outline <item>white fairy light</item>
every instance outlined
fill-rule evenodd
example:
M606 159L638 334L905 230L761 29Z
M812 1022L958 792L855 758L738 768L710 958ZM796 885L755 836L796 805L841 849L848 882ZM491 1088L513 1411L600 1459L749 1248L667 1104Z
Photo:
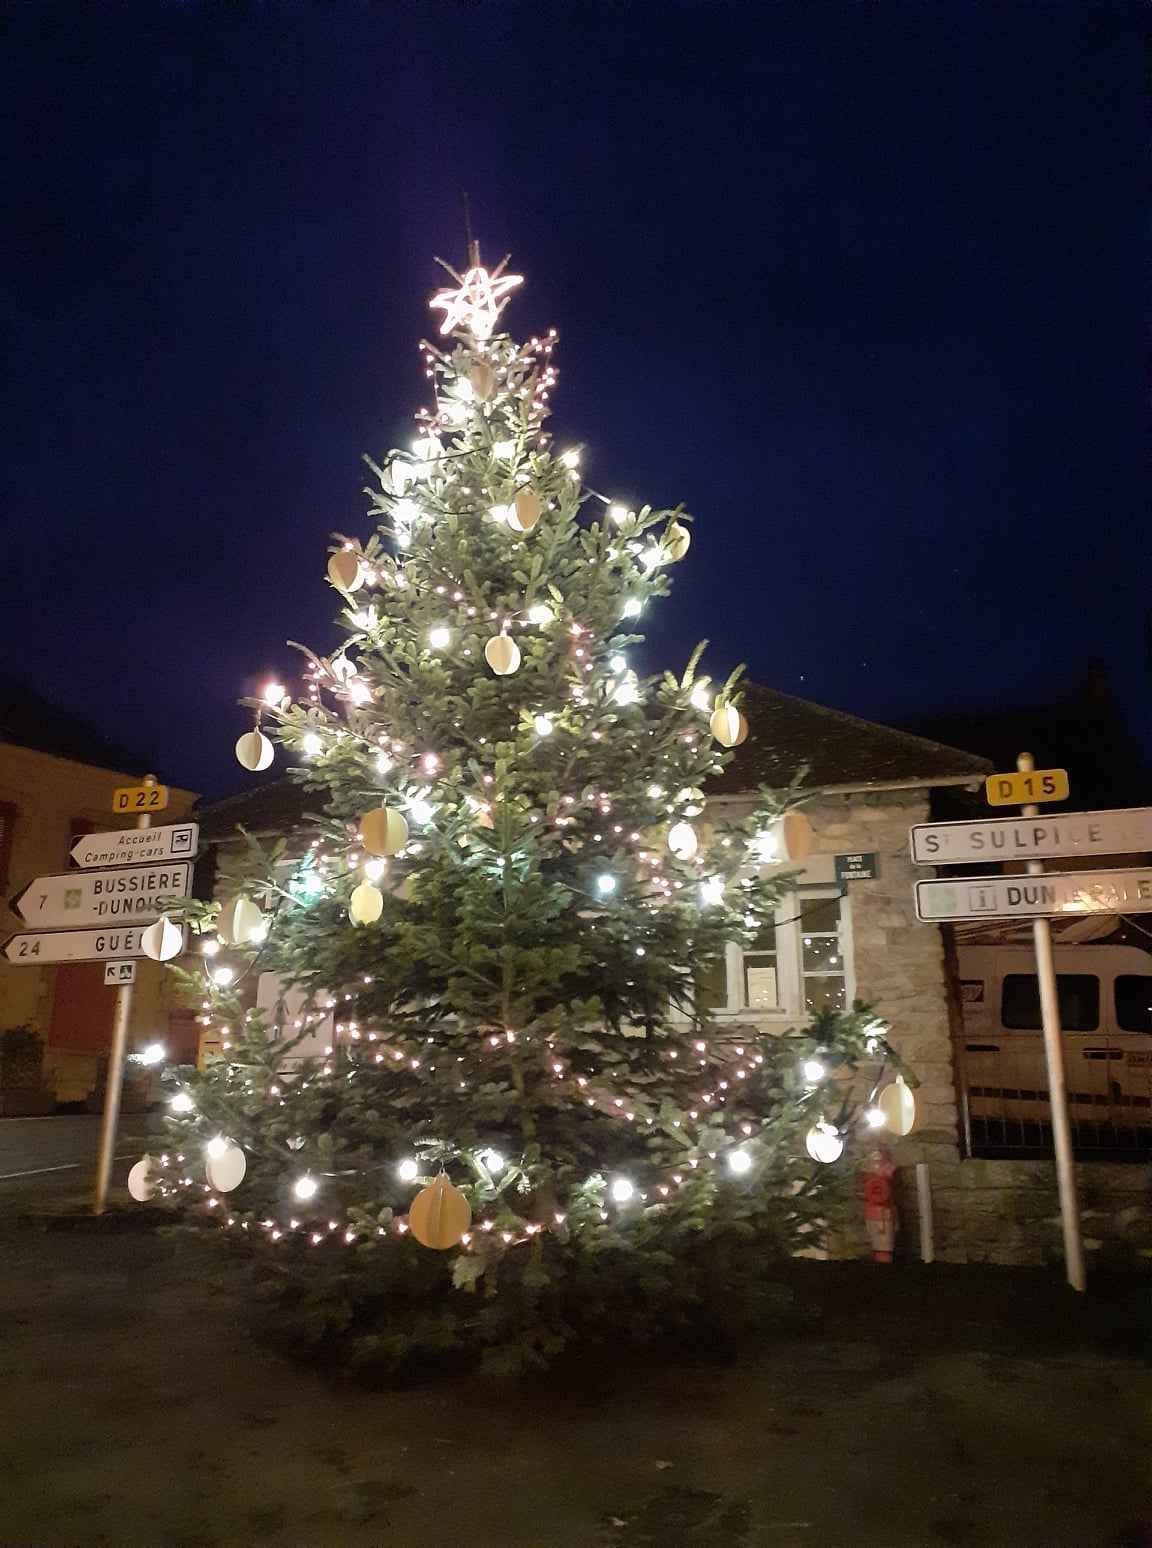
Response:
M535 731L539 736L544 737L551 735L554 729L554 724L552 720L549 716L543 714L539 714L534 717L533 723Z
M702 712L707 712L711 704L711 695L706 684L702 682L694 687L690 697L691 705Z
M816 1059L809 1059L803 1062L803 1074L805 1081L811 1084L815 1084L824 1079L826 1072L824 1064Z
M216 956L220 949L220 942L214 938L208 938L203 941L201 949L203 954L208 957Z
M319 1185L316 1179L306 1174L297 1179L293 1187L293 1192L296 1198L305 1201L314 1197L318 1191Z
M728 1153L727 1163L731 1171L737 1175L744 1175L752 1168L752 1157L744 1150L735 1150Z
M555 615L552 609L545 604L539 603L534 605L529 609L528 618L531 623L538 625L545 625L554 621Z
M635 1191L634 1186L630 1180L621 1177L613 1180L610 1191L614 1201L618 1203L624 1203L631 1199Z
M213 970L211 976L213 983L219 987L226 987L232 983L235 977L235 971L231 968L226 966L222 966Z
M207 1142L205 1152L208 1158L217 1159L223 1156L229 1148L229 1142L221 1136L217 1135Z
M724 903L725 885L722 877L711 877L702 882L700 890L702 903L706 906L716 906Z
M419 1165L414 1159L405 1159L398 1164L397 1173L401 1181L408 1182L414 1181L419 1176Z
M440 650L444 649L449 645L451 637L450 630L445 626L441 625L433 628L430 632L428 637L430 646L434 649Z
M516 454L516 442L512 440L502 440L494 443L492 448L493 454L497 459L504 461L512 461Z
M608 507L607 516L618 525L622 525L629 519L630 513L627 508L619 504L613 504Z
M627 669L627 659L618 653L609 659L609 669L614 673L624 673Z
M165 1047L156 1041L145 1046L140 1052L138 1056L140 1062L146 1065L154 1065L162 1063L165 1057Z
M636 598L629 598L623 603L622 614L623 617L635 617L639 615L642 610L643 604L641 600Z
M615 876L606 873L597 877L596 882L597 889L601 895L607 896L613 893L617 887L617 880Z
M880 1108L873 1106L866 1109L864 1116L867 1126L871 1128L883 1128L886 1123L886 1118L884 1113Z
M387 774L394 766L393 760L390 755L383 751L379 753L376 762L376 767L379 774Z
M272 706L278 706L287 695L287 690L282 684L272 683L266 689L264 695L265 702Z
M577 448L567 449L561 456L560 460L564 467L570 470L574 470L579 467L580 459L580 450Z
M642 551L639 556L641 563L649 573L662 563L665 556L662 550L654 545Z
M315 733L309 733L304 738L302 744L302 748L305 754L311 756L317 756L323 749L323 743L320 737Z
M506 1165L506 1161L502 1154L494 1149L490 1148L481 1152L479 1158L484 1164L490 1173L494 1174L502 1171Z
M187 1114L193 1111L195 1106L192 1096L186 1091L177 1091L170 1100L170 1108L173 1113L182 1114Z
M425 825L431 821L433 816L433 808L429 803L421 798L417 798L409 802L409 811L414 821L421 825Z

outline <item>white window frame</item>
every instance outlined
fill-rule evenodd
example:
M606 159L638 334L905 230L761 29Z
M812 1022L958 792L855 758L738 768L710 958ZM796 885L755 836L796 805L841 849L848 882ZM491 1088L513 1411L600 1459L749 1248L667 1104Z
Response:
M780 1004L774 1008L750 1008L744 1005L744 952L740 945L729 943L725 949L726 1003L711 1010L712 1019L785 1025L804 1021L808 1015L803 1002L803 952L801 923L798 917L802 903L823 898L838 898L840 902L839 939L844 968L846 1007L850 1006L856 997L851 917L848 894L841 888L827 884L800 887L786 897L776 909L777 994Z

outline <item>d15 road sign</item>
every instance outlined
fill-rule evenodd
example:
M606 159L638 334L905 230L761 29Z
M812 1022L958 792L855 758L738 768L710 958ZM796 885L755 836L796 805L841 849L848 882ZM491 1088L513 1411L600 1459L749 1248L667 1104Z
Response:
M135 958L145 956L140 939L149 926L145 924L94 929L17 934L8 938L2 948L2 957L12 962L27 965L40 965L73 961L96 961L120 958Z
M192 866L188 860L142 867L122 868L103 871L72 872L35 879L11 899L10 906L27 923L44 928L72 927L126 920L151 921L161 916L163 899L188 897L191 888Z
M85 835L72 847L71 857L80 867L89 868L103 866L142 865L195 856L198 839L198 824L188 823L143 829L133 829Z
M950 865L1059 856L1118 855L1152 850L1152 807L1021 818L997 818L975 821L914 825L910 831L912 860L925 864Z
M1152 868L1126 870L1074 872L1033 875L957 877L916 882L916 907L918 919L929 922L986 918L1008 918L1152 911Z
M1054 769L990 775L985 782L986 798L990 805L1026 804L1065 800L1069 795L1069 784L1066 770Z
M117 788L113 793L112 810L118 814L132 813L139 814L167 809L169 798L169 787L157 784L141 784L134 786Z

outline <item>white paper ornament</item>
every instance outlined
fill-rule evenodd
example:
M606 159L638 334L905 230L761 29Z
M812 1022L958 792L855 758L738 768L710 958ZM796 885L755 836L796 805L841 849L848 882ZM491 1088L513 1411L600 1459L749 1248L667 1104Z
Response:
M240 894L222 907L216 921L216 932L222 941L230 945L246 945L251 943L264 927L264 915L257 905L249 898Z
M167 961L177 956L182 951L184 943L184 931L165 916L142 931L140 938L140 945L147 956L157 961Z
M663 545L669 559L674 562L681 560L687 554L691 540L691 535L689 529L674 520L666 529L663 540Z
M500 634L489 639L484 649L485 660L496 675L510 675L517 670L521 662L521 652L515 641L505 634Z
M829 1164L838 1160L844 1149L843 1139L838 1130L825 1120L821 1119L809 1129L805 1137L805 1144L808 1154L816 1161Z
M244 1178L246 1171L246 1160L243 1150L233 1142L229 1141L221 1154L208 1157L205 1163L205 1175L210 1186L220 1193L226 1193L234 1190Z
M733 747L742 744L748 734L748 722L742 713L731 703L724 703L716 706L709 721L711 734L723 747Z
M251 771L262 771L271 765L274 755L273 743L257 729L242 735L235 744L235 753L242 766Z
M349 904L349 915L354 923L363 925L373 923L379 919L383 910L383 894L375 885L366 882L361 884L352 892Z
M359 830L364 847L371 853L378 856L390 856L396 854L406 845L409 835L408 823L401 813L379 806L364 814L360 821Z
M810 852L813 838L811 825L803 812L791 811L786 813L758 835L755 846L759 852L761 864L794 863L804 858Z
M365 582L365 573L358 557L354 552L342 549L333 554L330 558L327 567L328 577L333 586L342 591L350 593L360 588Z
M515 530L526 532L531 531L538 522L541 514L541 502L536 493L528 487L523 487L516 491L513 502L508 509L508 524Z
M897 1075L894 1081L879 1094L875 1104L884 1115L885 1125L890 1132L901 1137L910 1133L916 1121L916 1106L914 1094L905 1082L902 1075Z
M698 847L697 833L690 823L678 822L671 827L668 834L668 847L676 857L685 860L692 858Z
M127 1186L130 1196L138 1202L147 1202L155 1195L157 1185L152 1176L153 1168L152 1158L148 1153L128 1171Z

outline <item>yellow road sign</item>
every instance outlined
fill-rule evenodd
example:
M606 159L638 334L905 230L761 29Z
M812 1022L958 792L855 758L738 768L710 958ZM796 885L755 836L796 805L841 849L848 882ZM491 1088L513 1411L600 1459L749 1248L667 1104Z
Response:
M986 799L990 805L1025 804L1065 800L1069 795L1069 784L1067 772L1061 769L995 774L986 779Z
M168 805L169 788L158 784L150 785L143 784L134 786L117 788L113 794L112 810L117 814L128 813L141 814L165 809Z

